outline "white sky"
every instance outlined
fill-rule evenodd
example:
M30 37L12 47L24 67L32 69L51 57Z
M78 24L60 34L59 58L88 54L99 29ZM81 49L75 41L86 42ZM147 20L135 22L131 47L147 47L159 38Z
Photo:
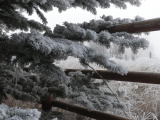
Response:
M45 14L45 18L46 16L48 21L48 26L52 28L57 24L63 24L64 21L66 21L74 23L81 23L85 21L89 21L92 19L98 19L103 15L111 15L115 18L119 17L122 18L133 18L138 15L146 19L149 19L156 18L160 17L159 13L160 11L160 0L142 0L142 5L139 7L132 6L128 5L128 8L125 10L117 8L116 9L113 5L111 8L107 9L102 9L98 8L97 11L97 15L93 15L93 14L87 11L83 10L79 8L73 9L75 8L68 9L68 10L61 13L58 12L57 8L54 8L52 12L47 12L49 13ZM155 55L160 57L160 31L155 31L157 32L150 32L150 34L147 38L153 46Z

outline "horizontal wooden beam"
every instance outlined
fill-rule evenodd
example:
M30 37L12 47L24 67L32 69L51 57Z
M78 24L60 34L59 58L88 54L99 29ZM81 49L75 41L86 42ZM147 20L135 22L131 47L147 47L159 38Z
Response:
M108 29L105 28L105 26L101 28L100 29L98 32L105 30L106 30L112 33L118 32L122 32L135 33L148 32L160 30L160 18L154 18L156 19L151 19L137 22L125 24L116 25Z
M145 83L156 84L160 84L160 73L143 72L128 72L128 74L123 76L116 73L111 72L104 70L96 70L104 79L108 80L123 81L134 82ZM80 69L66 69L65 72L67 75L70 72L78 71ZM81 72L85 74L90 73L91 75L93 71L91 70L81 70ZM92 77L92 78L101 79L95 72Z
M93 110L93 111L88 110L87 108L75 105L68 104L68 103L56 100L52 100L54 101L52 103L53 107L57 107L65 110L79 114L85 116L99 120L132 120L124 117L123 117L111 114L98 111Z

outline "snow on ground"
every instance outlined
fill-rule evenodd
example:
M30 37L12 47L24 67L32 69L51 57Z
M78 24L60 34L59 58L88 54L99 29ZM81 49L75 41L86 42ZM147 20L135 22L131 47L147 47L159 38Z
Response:
M15 107L10 107L10 109L7 105L3 104L0 104L0 120L39 120L41 113L42 112L40 112L36 109L22 109Z
M41 116L41 112L36 109L23 109L15 107L9 107L5 104L1 103L3 104L0 104L0 120L39 120L40 116ZM57 118L53 118L52 120L58 120Z

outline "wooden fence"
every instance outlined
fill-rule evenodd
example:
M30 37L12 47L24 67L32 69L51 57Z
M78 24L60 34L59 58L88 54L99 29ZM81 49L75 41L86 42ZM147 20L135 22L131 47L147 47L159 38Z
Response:
M104 79L111 80L121 81L136 82L143 83L156 84L160 84L160 73L139 72L128 72L128 74L123 76L122 76L118 74L102 70L97 70L97 71ZM132 120L127 118L109 114L98 111L90 111L86 108L74 105L69 104L61 101L56 100L52 100L52 106L54 107L58 107L62 109L76 113L92 118L99 120ZM160 30L160 18L156 18L156 19L145 20L143 21L132 23L125 24L119 25L114 26L108 30L108 31L112 33L117 32L122 32L124 31L130 33L137 33L155 31ZM67 74L70 72L77 71L77 69L66 69L65 73ZM81 72L85 74L94 72L91 70L81 70ZM100 78L97 74L93 74L93 78L95 78L100 79ZM105 30L105 26L101 28L99 32L103 30Z

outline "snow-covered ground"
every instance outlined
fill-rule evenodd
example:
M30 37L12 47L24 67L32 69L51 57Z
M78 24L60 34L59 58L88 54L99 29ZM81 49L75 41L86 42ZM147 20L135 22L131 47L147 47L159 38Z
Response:
M41 116L41 112L36 109L23 109L15 107L9 107L5 104L0 104L0 120L39 120L40 116ZM57 118L53 118L52 120L58 120Z
M4 104L0 104L0 120L39 120L41 113L42 112L40 112L36 109L21 109L16 107L12 107L10 109L8 106Z

